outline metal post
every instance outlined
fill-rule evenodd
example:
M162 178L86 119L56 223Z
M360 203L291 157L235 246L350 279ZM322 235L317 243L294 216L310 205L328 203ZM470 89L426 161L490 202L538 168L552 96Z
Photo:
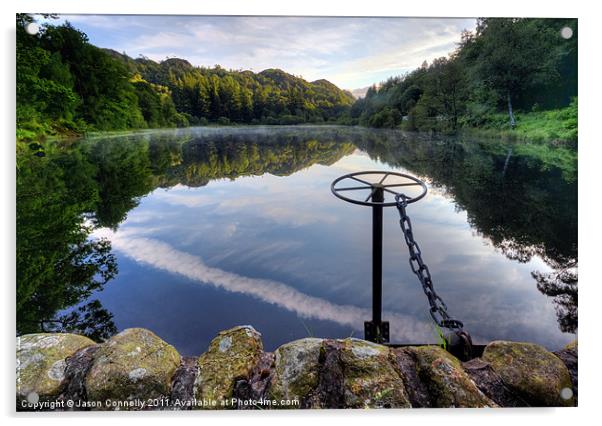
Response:
M382 320L382 278L383 208L398 206L397 197L403 197L407 204L415 202L426 196L427 188L423 182L410 175L394 172L367 171L347 174L334 180L331 185L331 191L337 197L345 201L358 205L369 206L373 207L373 244L372 259L373 265L372 287L373 291L372 310L372 321L364 321L364 338L369 341L380 343L389 343L389 323ZM422 190L421 194L410 197L399 191L398 187L414 186L419 186ZM403 178L409 182L402 184L384 184L388 176L395 176ZM385 191L396 196L396 200L385 201ZM350 195L355 191L361 191L361 200ZM341 180L351 185L336 187ZM370 194L366 194L366 190L370 190ZM365 177L371 176L372 180ZM375 177L378 183L374 182Z
M365 323L365 339L371 341L378 343L385 343L389 341L389 326L388 322L382 322L382 252L383 230L383 205L373 205L373 250L372 265L373 269L372 280L373 297L372 304L372 321ZM384 191L382 186L375 186L373 190L372 201L381 204L384 200Z
M372 279L373 295L372 320L375 325L379 325L381 321L382 303L382 257L383 211L383 207L379 205L373 205L373 230L372 241L373 239L372 260L373 274ZM374 188L373 202L383 202L384 194L382 188Z

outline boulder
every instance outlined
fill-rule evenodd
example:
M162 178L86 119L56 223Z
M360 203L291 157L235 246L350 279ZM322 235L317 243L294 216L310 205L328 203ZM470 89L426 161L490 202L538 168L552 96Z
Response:
M409 348L396 348L391 350L392 357L400 374L403 379L406 391L408 395L411 404L413 408L427 408L431 407L431 400L428 388L418 375L418 370L416 366L417 362L417 357Z
M481 357L463 363L439 346L413 346L393 348L354 338L340 339L305 338L282 345L272 353L264 352L260 334L250 326L239 326L221 332L211 342L207 351L198 358L188 357L182 359L176 350L150 331L138 328L125 330L101 345L76 334L50 333L25 335L17 338L17 410L125 410L154 409L171 410L207 408L225 409L326 408L487 407L572 406L577 404L577 369L578 357L576 341L553 353L536 344L496 341L486 346ZM60 404L66 401L78 401L76 408ZM47 404L31 406L25 402Z
M319 366L320 352L323 340L318 338L305 338L282 345L275 351L273 372L268 393L270 399L283 400L298 400L300 405L294 405L289 408L316 407L320 404L316 399L315 392L319 382Z
M426 386L430 399L430 406L435 407L494 407L498 406L481 391L467 373L463 369L459 360L438 346L418 346L405 348L406 350L412 352L416 360L416 368L420 379Z
M479 358L475 358L462 364L464 369L482 392L489 398L502 407L527 407L530 405L508 386L504 382L499 375L493 369L489 363Z
M248 380L263 351L261 336L252 326L239 326L220 332L217 337L212 340L207 351L198 358L198 374L194 386L194 394L197 400L203 400L209 403L197 408L234 408L229 404L232 397L235 382L242 379Z
M509 386L532 406L570 406L574 405L571 389L572 385L569 372L563 362L556 356L541 346L534 344L503 341L495 341L488 344L485 349L482 358L489 363L507 385Z
M123 331L102 344L94 357L93 363L85 379L85 384L89 401L110 401L113 403L101 408L121 410L146 408L139 403L154 398L169 397L172 379L176 370L180 364L180 356L176 349L148 330L139 328L132 328Z
M553 352L557 357L563 361L569 372L571 378L572 384L572 388L575 405L576 407L578 404L578 349L577 340L576 340L566 345L563 349Z
M256 409L255 405L247 403L251 401L265 400L266 391L270 383L273 374L274 354L263 352L257 363L251 372L248 379L241 379L236 381L233 392L233 397L237 399L236 409Z
M17 337L17 346L16 393L18 404L22 401L27 400L32 403L41 400L51 400L57 398L65 386L64 380L65 376L66 359L81 349L95 344L95 342L86 337L74 334L54 333L39 333Z
M575 352L576 354L578 351L578 340L574 340L563 347L563 349L567 350L571 350Z
M340 358L344 375L345 408L411 408L408 396L405 390L403 381L395 368L390 355L390 350L385 346L354 338L350 338L340 341L342 345Z

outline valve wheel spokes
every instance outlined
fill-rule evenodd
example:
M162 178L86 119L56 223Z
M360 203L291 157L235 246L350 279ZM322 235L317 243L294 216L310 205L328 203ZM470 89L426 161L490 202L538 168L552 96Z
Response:
M401 173L395 172L373 171L367 171L348 174L340 177L333 181L331 188L334 195L343 200L349 202L356 204L370 206L381 206L386 207L395 206L397 202L378 201L384 193L392 194L395 198L402 197L406 199L408 204L417 201L425 196L427 189L425 183L414 177ZM411 188L420 186L421 190L418 195L409 195L404 192L405 188ZM363 198L365 191L361 199L353 198L351 194L356 191L364 191L371 190L367 197ZM351 180L361 183L362 186L355 185L351 186L338 186L339 183ZM387 180L391 177L405 178L406 182L395 182L387 183ZM368 180L367 176L373 176L377 178L372 183ZM379 191L379 197L376 202L373 197Z

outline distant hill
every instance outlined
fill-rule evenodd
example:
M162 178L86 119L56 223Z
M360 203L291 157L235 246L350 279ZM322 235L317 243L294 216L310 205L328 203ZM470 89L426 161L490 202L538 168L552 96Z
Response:
M137 75L146 82L167 88L171 94L177 111L186 114L192 123L199 120L278 124L294 124L306 122L319 122L335 120L352 105L355 99L351 92L340 89L332 83L323 79L310 82L279 69L267 69L257 73L247 70L228 70L217 65L211 68L194 66L184 59L170 58L159 62L143 57L133 58L110 49L104 49L107 53L125 63L132 74Z
M355 99L364 98L366 94L366 93L370 86L366 86L368 87L360 88L359 88L351 90L351 94L353 95Z
M376 87L377 90L380 86L380 82L371 86L368 86L351 90L350 92L354 98L355 99L365 98L366 96L367 91L372 87Z
M16 46L17 140L31 140L60 135L76 136L86 132L152 128L183 127L216 123L221 125L236 124L281 124L326 123L349 124L351 107L354 102L352 94L339 88L327 80L308 81L279 69L267 69L258 73L247 70L228 70L217 65L213 67L198 67L181 58L173 58L157 61L144 57L134 58L114 50L100 48L90 43L87 35L70 24L44 25L44 31L34 37L25 29L35 21L30 14L17 14L17 38Z

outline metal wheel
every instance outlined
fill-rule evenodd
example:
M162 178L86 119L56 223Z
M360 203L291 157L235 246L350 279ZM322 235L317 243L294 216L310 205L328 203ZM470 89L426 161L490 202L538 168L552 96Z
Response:
M345 201L359 205L387 207L396 206L395 196L404 194L408 203L413 203L423 198L427 192L427 188L425 183L415 177L397 172L373 171L364 171L344 175L334 180L331 185L331 191L337 197ZM356 198L351 198L351 194L356 194L360 196ZM392 201L388 201L387 198L392 198ZM378 193L379 197L373 197Z

